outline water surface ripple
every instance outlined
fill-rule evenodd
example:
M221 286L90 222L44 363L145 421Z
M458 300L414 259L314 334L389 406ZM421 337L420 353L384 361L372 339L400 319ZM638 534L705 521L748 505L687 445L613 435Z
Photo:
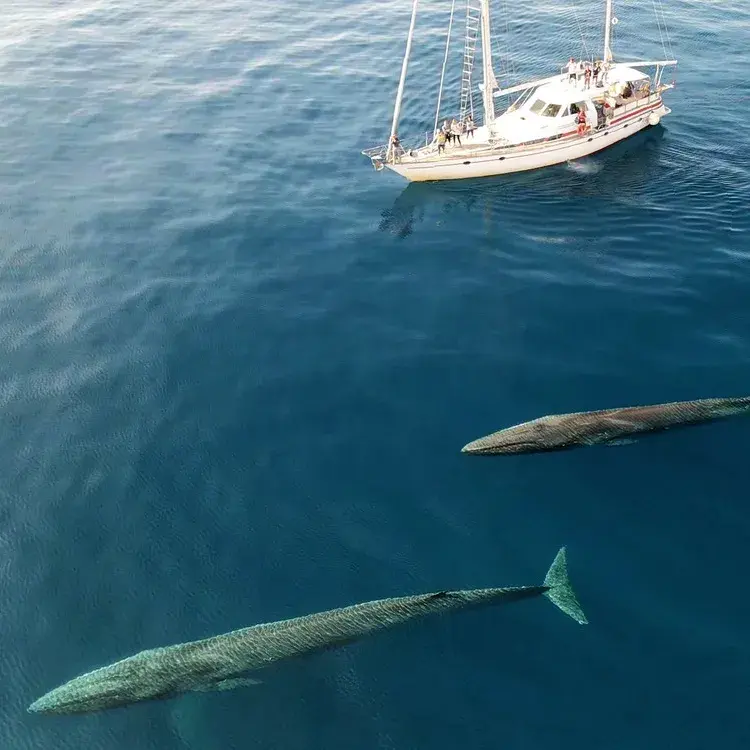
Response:
M409 2L303 2L42 0L8 5L0 37L0 397L7 427L0 436L0 747L15 750L138 750L494 748L748 748L749 609L743 592L750 527L745 507L748 422L737 419L622 446L512 459L473 459L458 453L466 442L500 427L548 413L750 392L749 252L750 138L746 126L749 10L745 2L665 2L679 73L665 125L582 162L500 179L408 187L391 174L375 174L358 151L386 138L410 10ZM592 624L581 629L544 600L436 620L269 671L262 686L77 717L30 716L25 708L42 693L85 671L144 649L373 598L449 588L539 583L560 544L568 544L572 581ZM572 5L495 2L499 69L538 75L582 48ZM432 121L449 5L423 2L401 134L416 138ZM650 1L618 7L617 47L633 55L662 55ZM599 9L574 5L590 45L602 26Z

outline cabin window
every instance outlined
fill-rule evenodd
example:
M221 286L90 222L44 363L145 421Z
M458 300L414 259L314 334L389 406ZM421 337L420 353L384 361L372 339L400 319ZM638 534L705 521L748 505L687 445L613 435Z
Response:
M578 102L576 103L571 103L569 108L569 112L566 114L575 115L581 110L586 111L586 102Z
M545 117L556 117L559 112L562 106L558 104L549 104L544 110L541 114Z
M530 111L536 114L540 114L545 107L547 106L545 102L541 99L537 99L530 107Z

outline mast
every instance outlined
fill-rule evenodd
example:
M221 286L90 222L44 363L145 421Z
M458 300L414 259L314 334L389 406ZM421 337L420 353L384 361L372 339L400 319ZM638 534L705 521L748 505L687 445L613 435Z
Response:
M396 99L390 136L386 154L386 159L390 156L393 146L393 137L397 132L399 118L409 58L414 32L417 10L418 0L413 0L411 19L407 42Z
M491 51L490 12L489 0L480 0L482 43L483 82L482 87L484 110L484 125L489 126L495 118L493 87L497 84L492 66Z
M605 19L604 50L604 55L603 59L605 63L612 61L611 38L611 34L613 14L612 15L613 5L613 0L606 0Z

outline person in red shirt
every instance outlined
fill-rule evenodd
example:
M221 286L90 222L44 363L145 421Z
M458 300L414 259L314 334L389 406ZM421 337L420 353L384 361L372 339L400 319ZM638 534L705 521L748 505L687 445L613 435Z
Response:
M578 115L576 119L577 125L577 132L579 136L583 136L587 129L587 125L586 114L585 109L580 109Z

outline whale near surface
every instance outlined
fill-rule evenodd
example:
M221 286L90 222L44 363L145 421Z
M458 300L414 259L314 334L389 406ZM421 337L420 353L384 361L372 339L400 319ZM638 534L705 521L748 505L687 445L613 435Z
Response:
M370 634L425 616L489 604L509 603L544 595L581 625L587 621L570 585L567 572L565 547L557 553L542 585L439 592L372 601L287 620L253 626L202 640L147 650L80 676L49 692L28 707L31 713L56 714L83 713L118 707L145 700L171 698L188 691L224 690L259 682L244 675L282 660L346 644Z
M667 403L647 406L638 406L546 416L503 429L470 442L462 448L462 452L472 454L513 454L554 451L583 446L605 443L627 442L630 436L666 430L675 427L699 424L745 413L750 411L750 397L718 398Z

